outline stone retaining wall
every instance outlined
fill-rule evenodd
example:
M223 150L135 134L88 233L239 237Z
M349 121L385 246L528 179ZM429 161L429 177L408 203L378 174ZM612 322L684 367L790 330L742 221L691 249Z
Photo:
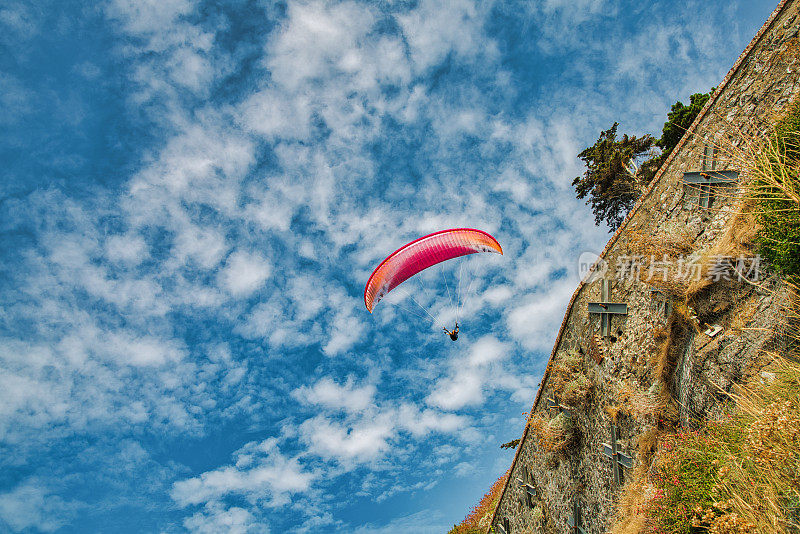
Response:
M603 251L602 258L613 268L606 277L612 280L612 302L626 302L629 313L612 317L610 335L599 339L602 361L597 364L590 341L600 332L600 318L587 312L588 302L600 302L601 281L582 283L572 297L530 416L548 420L556 413L545 402L554 395L548 379L553 368L569 352L581 354L583 371L594 386L589 398L569 408L577 442L565 455L544 452L529 420L492 523L495 529L506 524L511 533L534 532L575 533L568 523L577 500L581 527L586 534L601 534L610 529L620 488L614 484L611 460L601 454L603 442L610 442L613 407L620 402L620 390L656 393L658 380L649 359L658 349L671 312L668 292L654 292L654 286L632 278L614 279L614 267L634 255L641 235L678 235L694 251L708 250L720 241L736 216L736 187L718 187L709 208L699 206L699 190L683 184L683 172L701 170L703 155L708 146L717 146L717 170L730 166L719 147L740 144L741 135L754 134L771 122L800 89L800 23L797 0L783 1L733 67L631 213ZM735 280L716 282L700 294L701 309L696 310L702 323L701 332L686 337L674 350L675 362L667 383L675 406L672 416L683 425L719 412L732 385L758 370L761 350L775 342L774 326L780 323L781 288L779 280L767 279L755 285ZM625 408L615 415L619 450L639 461L638 440L659 422ZM702 333L707 323L723 327L714 337ZM529 498L522 480L535 488L536 497Z

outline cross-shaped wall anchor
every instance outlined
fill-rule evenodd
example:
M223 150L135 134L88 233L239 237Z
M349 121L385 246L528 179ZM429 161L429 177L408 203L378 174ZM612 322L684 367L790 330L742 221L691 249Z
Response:
M717 185L735 183L738 179L738 172L731 170L716 170L715 150L713 145L705 144L701 167L701 171L689 172L683 173L683 182L687 184L699 186L699 205L704 208L709 208L713 201L713 192L712 187Z
M603 454L612 460L614 479L615 486L619 486L621 481L622 467L629 468L633 468L633 459L629 456L619 451L617 447L617 432L616 427L612 422L611 427L611 444L605 443L602 444L603 450Z
M552 397L546 399L547 407L549 409L556 409L560 412L568 416L571 416L571 411L570 407L560 404L559 400L555 392Z
M580 534L586 534L585 530L582 527L582 523L580 511L577 498L576 497L573 503L573 508L571 516L569 517L568 524L572 532Z
M524 466L522 468L522 476L516 479L518 483L525 491L524 497L524 501L529 508L533 508L534 504L533 500L536 496L536 490L533 484L533 478L528 468Z
M601 334L603 337L610 335L610 323L611 315L627 315L627 304L623 303L615 303L611 302L611 280L601 279L601 302L588 302L588 312L591 314L600 314L601 320Z

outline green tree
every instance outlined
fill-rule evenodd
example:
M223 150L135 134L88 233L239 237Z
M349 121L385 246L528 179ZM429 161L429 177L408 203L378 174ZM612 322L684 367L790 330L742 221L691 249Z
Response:
M650 134L639 137L624 135L618 141L617 136L618 123L615 122L610 129L603 131L595 144L581 152L578 156L586 165L587 171L572 182L576 190L577 198L582 199L588 196L587 204L591 205L597 225L605 221L612 231L616 230L641 193L643 184L636 172L632 172L632 163L649 152L656 141Z
M664 124L661 138L654 144L662 149L662 153L669 154L679 142L683 135L706 104L716 87L712 87L708 93L697 93L690 96L690 103L687 107L680 101L673 104L667 118L668 120Z
M672 105L662 129L662 136L653 144L661 149L661 153L643 162L639 170L639 178L641 182L648 183L653 179L658 170L678 143L684 134L708 101L715 89L713 86L708 93L697 93L690 96L690 103L687 107L680 100Z
M573 182L578 198L582 199L588 196L587 204L591 204L597 225L606 222L612 231L617 229L640 195L646 185L650 182L709 99L715 88L706 93L697 93L690 96L690 102L688 106L679 101L673 104L662 129L661 138L655 139L649 135L639 137L624 135L621 140L616 140L618 123L602 133L596 143L578 155L586 165L587 169L583 176L576 178ZM661 149L659 153L645 160L637 167L636 163L656 148Z
M521 439L518 438L506 443L500 445L500 448L504 449L508 449L512 448L515 449L521 440Z

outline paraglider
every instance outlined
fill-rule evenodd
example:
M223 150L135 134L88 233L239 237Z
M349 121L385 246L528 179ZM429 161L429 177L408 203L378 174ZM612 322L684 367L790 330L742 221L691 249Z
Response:
M458 337L459 328L458 323L457 321L455 324L454 330L450 331L445 327L443 327L444 332L449 335L452 341L456 341Z
M475 253L488 252L503 254L502 248L494 237L481 230L466 228L456 228L433 233L415 240L401 247L382 261L372 273L367 282L364 293L364 300L367 310L372 313L374 306L392 290L411 277L432 266L448 260ZM452 331L443 328L454 342L458 336L458 322Z

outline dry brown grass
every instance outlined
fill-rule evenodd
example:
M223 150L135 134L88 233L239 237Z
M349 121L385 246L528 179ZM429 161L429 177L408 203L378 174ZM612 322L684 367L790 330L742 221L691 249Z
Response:
M669 390L659 383L655 383L650 389L644 392L639 392L631 397L630 402L630 407L631 413L641 419L648 418L655 421L659 416L663 417L670 406L670 397Z
M560 453L566 451L574 443L575 435L574 423L571 417L561 413L551 418L546 417L540 413L536 413L529 421L529 425L531 430L537 437L541 449L546 452L553 453Z
M653 375L660 383L667 385L685 347L685 344L691 330L696 327L694 318L691 308L676 302L666 325L667 337L661 342L657 351L651 353L650 363L653 370Z
M691 238L686 231L675 231L671 233L654 234L650 231L637 229L629 232L628 250L631 256L636 258L640 267L638 272L640 281L653 287L674 298L682 299L686 291L687 282L683 278L680 272L682 268L680 260L687 257L693 250L694 246Z
M772 360L766 380L757 375L752 382L740 386L732 397L736 401L737 413L714 422L708 422L697 431L675 433L657 430L655 424L640 436L637 466L625 487L619 501L613 534L635 534L655 532L685 532L674 528L691 528L712 534L755 534L765 533L786 534L800 532L800 329L800 301L797 288L792 288L784 313L786 325L775 325L795 340L785 352L768 354ZM674 523L679 508L685 509L682 522ZM651 463L655 451L659 456L658 465ZM637 393L634 389L628 396L630 401ZM686 484L690 484L693 490L687 491Z
M576 352L567 352L559 355L548 379L548 384L561 401L575 407L590 397L593 389L593 384L586 374L583 356Z
M745 385L734 395L740 415L739 420L743 434L743 442L725 446L724 451L729 460L719 478L719 499L727 504L724 512L735 515L741 521L754 525L753 532L800 532L800 330L800 297L797 286L791 286L784 314L786 325L784 332L789 338L788 348L782 353L767 353L773 362L769 367L770 379L757 379Z
M730 327L730 331L736 333L742 333L753 318L758 309L759 299L757 295L747 299L747 300L740 304L735 313L732 317Z
M629 232L629 236L628 249L632 255L647 257L654 256L658 258L664 255L671 258L676 258L691 253L693 249L693 241L690 235L685 231L676 231L669 233L653 234L652 231L644 229L637 229Z
M619 387L615 388L612 398L616 399L616 403L610 403L604 407L604 411L615 424L620 414L630 413L630 405L629 403L631 395L634 389L631 385L626 383Z
M653 325L652 337L655 342L661 342L667 339L668 333L669 333L665 325L657 324Z
M653 424L658 420L673 420L676 414L672 413L675 407L670 395L669 389L660 382L656 382L649 389L645 390L632 383L625 383L615 391L616 403L607 405L604 409L605 413L615 422L621 413L628 414L640 420L648 421Z
M644 531L646 524L647 517L645 513L647 501L654 495L654 488L648 481L647 474L657 447L659 432L655 426L650 426L638 437L638 460L632 478L624 487L617 505L616 521L611 532L613 534L638 534Z
M652 497L654 493L654 488L647 480L647 468L650 464L642 462L637 465L629 482L625 486L617 504L617 514L615 523L612 528L611 534L639 534L645 531L647 519L646 510L647 503Z
M708 289L714 282L709 273L717 258L731 258L733 262L740 257L749 257L753 255L753 249L758 230L752 200L744 198L738 201L734 214L729 220L722 235L707 248L700 252L700 258L698 262L700 266L699 275L690 281L686 287L684 300L690 304L702 296L704 291Z

